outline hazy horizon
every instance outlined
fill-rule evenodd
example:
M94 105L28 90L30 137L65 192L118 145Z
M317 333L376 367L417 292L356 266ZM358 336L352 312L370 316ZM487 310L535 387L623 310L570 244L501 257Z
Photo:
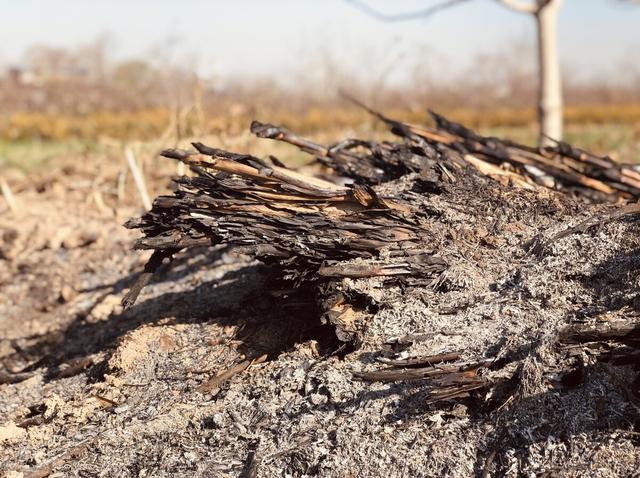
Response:
M101 2L28 0L14 1L0 0L4 13L0 25L0 64L17 65L28 47L38 44L72 49L104 36L115 59L142 57L153 51L176 62L188 63L204 75L217 77L226 80L259 76L286 78L318 72L318 61L328 63L341 72L366 80L381 74L389 75L389 82L402 82L418 68L429 68L444 76L467 68L482 54L509 54L515 46L524 66L534 65L534 25L531 16L512 12L490 0L476 0L453 7L427 19L396 23L381 23L341 0L256 1L246 0L233 2L189 0L179 2L142 0ZM613 70L625 72L640 62L640 6L624 6L612 0L566 0L561 14L559 43L566 76L581 77L604 76ZM389 13L412 10L439 2L411 0L391 4L377 0L367 0L368 5ZM618 73L612 80L625 80Z

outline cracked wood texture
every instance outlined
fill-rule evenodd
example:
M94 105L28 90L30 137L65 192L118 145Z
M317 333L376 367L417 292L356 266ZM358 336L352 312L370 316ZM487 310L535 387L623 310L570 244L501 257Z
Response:
M481 198L497 184L541 192L545 186L590 201L618 201L640 195L639 175L632 169L561 143L554 147L539 149L480 135L433 112L435 127L419 127L396 121L369 110L402 138L401 142L376 142L351 139L329 146L323 146L281 127L254 121L250 130L259 137L287 142L314 156L318 162L335 170L335 182L310 176L287 168L275 158L262 159L193 143L193 150L165 150L161 155L187 163L194 174L174 179L175 193L156 198L152 209L142 217L128 221L126 227L140 229L143 235L134 247L155 251L138 284L134 285L123 303L129 306L163 260L186 248L222 245L271 265L276 286L305 295L305 302L313 295L327 321L335 325L341 338L352 340L372 304L359 301L357 293L344 286L345 280L378 277L387 282L408 287L437 285L439 275L448 268L432 229L443 213L435 209L431 198L440 196L454 208L461 197L478 196L482 208L490 209L493 199L488 195L484 207ZM345 187L343 177L353 180Z

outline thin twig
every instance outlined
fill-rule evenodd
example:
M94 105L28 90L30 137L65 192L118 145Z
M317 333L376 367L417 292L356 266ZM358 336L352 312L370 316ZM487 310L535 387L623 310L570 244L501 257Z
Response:
M9 209L13 212L17 212L17 204L14 196L11 190L9 185L4 178L0 178L0 189Z
M344 0L348 3L370 16L380 21L389 22L406 21L426 18L440 11L457 5L468 0L449 0L429 7L424 9L414 11L395 14L386 14L381 12L358 0Z
M141 199L143 205L146 211L152 209L152 204L149 195L147 191L146 185L142 174L133 152L129 147L125 151L126 160L131 171L137 189Z
M494 449L488 456L485 462L481 477L484 478L488 478L490 475L490 470L497 453L497 450Z

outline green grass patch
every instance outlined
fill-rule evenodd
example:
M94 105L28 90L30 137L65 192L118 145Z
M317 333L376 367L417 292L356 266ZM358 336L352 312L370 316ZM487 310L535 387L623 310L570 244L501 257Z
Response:
M77 140L58 141L28 140L11 141L7 140L0 140L0 169L17 169L25 172L39 169L59 160L69 156L76 156L80 154L99 153L102 148L97 143Z

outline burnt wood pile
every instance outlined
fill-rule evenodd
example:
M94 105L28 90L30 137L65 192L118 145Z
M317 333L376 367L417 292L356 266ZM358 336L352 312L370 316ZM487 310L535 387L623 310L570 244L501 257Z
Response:
M511 182L525 188L538 185L576 196L590 202L617 202L640 197L640 172L635 165L618 163L607 156L599 156L572 146L565 142L556 142L555 146L537 148L498 138L483 136L460 124L449 120L440 114L430 111L435 127L419 126L401 122L390 118L365 106L361 105L390 128L393 133L405 140L403 146L393 143L380 143L350 139L328 147L316 144L285 129L271 125L254 122L250 128L256 136L288 142L313 155L323 164L359 182L377 184L411 172L421 172L425 170L425 164L431 161L440 161L444 158L457 165L468 164L474 167L480 172L504 183Z
M129 220L126 227L142 229L144 236L136 242L136 248L154 250L144 274L125 299L125 305L132 304L141 289L164 259L184 249L221 244L274 266L274 282L282 282L299 291L310 285L322 294L318 299L329 322L334 323L345 340L353 337L357 314L353 309L354 297L347 301L338 284L345 278L383 277L390 282L401 281L408 286L429 285L447 264L424 239L429 236L428 227L429 211L422 208L420 198L425 191L436 191L455 179L450 170L459 167L447 159L433 160L410 151L411 145L399 145L385 154L391 162L404 152L407 161L421 160L424 179L418 179L405 191L390 198L366 183L344 186L298 173L284 167L276 160L269 163L255 157L227 152L194 142L195 151L166 150L162 154L166 157L177 159L189 165L196 174L175 179L177 188L174 195L157 197L152 209L141 218ZM363 164L372 177L380 168Z
M130 220L126 226L143 232L135 247L154 251L142 275L124 299L124 305L133 305L138 294L164 260L181 251L196 248L222 246L258 260L272 268L272 289L313 301L323 322L332 325L341 341L356 342L368 315L377 307L348 281L373 278L384 284L404 288L439 287L449 264L444 251L452 233L447 230L446 214L434 206L434 198L441 196L448 207L470 207L478 210L477 234L484 229L486 242L492 240L485 232L496 220L482 219L488 211L499 211L512 191L528 191L532 198L550 188L586 202L621 202L640 197L640 174L631 167L615 163L611 158L597 156L563 143L540 149L480 135L433 112L436 127L415 126L390 119L372 110L402 140L398 142L377 142L351 139L329 146L318 144L281 127L254 121L250 130L259 137L287 142L314 156L319 164L333 171L326 180L289 169L276 158L262 159L193 143L193 150L165 150L161 155L184 162L194 174L174 179L174 194L156 198L152 209L140 218ZM451 355L428 357L410 363L388 362L385 369L356 375L362 380L389 381L428 378L434 385L433 401L461 396L490 384L481 372L494 364L483 360L451 363L460 357ZM578 340L573 332L564 331L563 340ZM525 200L521 214L528 214Z
M155 250L142 276L125 298L124 305L130 306L163 260L182 250L202 246L224 245L268 264L275 264L282 279L298 288L304 283L379 276L408 285L427 285L446 268L446 263L425 239L429 237L430 213L422 198L448 190L481 189L490 181L529 190L554 189L590 202L621 202L640 196L640 174L634 168L562 143L541 149L482 135L432 112L436 127L415 126L391 119L362 105L401 138L401 142L379 142L350 139L328 146L318 144L284 128L254 121L250 130L258 137L287 142L315 157L320 164L335 171L332 180L321 179L289 169L272 155L266 160L193 143L194 150L164 150L163 156L181 161L190 166L194 175L175 178L175 194L156 198L152 210L140 218L130 220L125 226L144 232L134 247ZM386 195L384 185L408 176L412 177L412 186ZM338 292L322 306L329 311L345 299ZM338 307L334 314L343 315L352 311ZM352 180L345 187L345 178Z

